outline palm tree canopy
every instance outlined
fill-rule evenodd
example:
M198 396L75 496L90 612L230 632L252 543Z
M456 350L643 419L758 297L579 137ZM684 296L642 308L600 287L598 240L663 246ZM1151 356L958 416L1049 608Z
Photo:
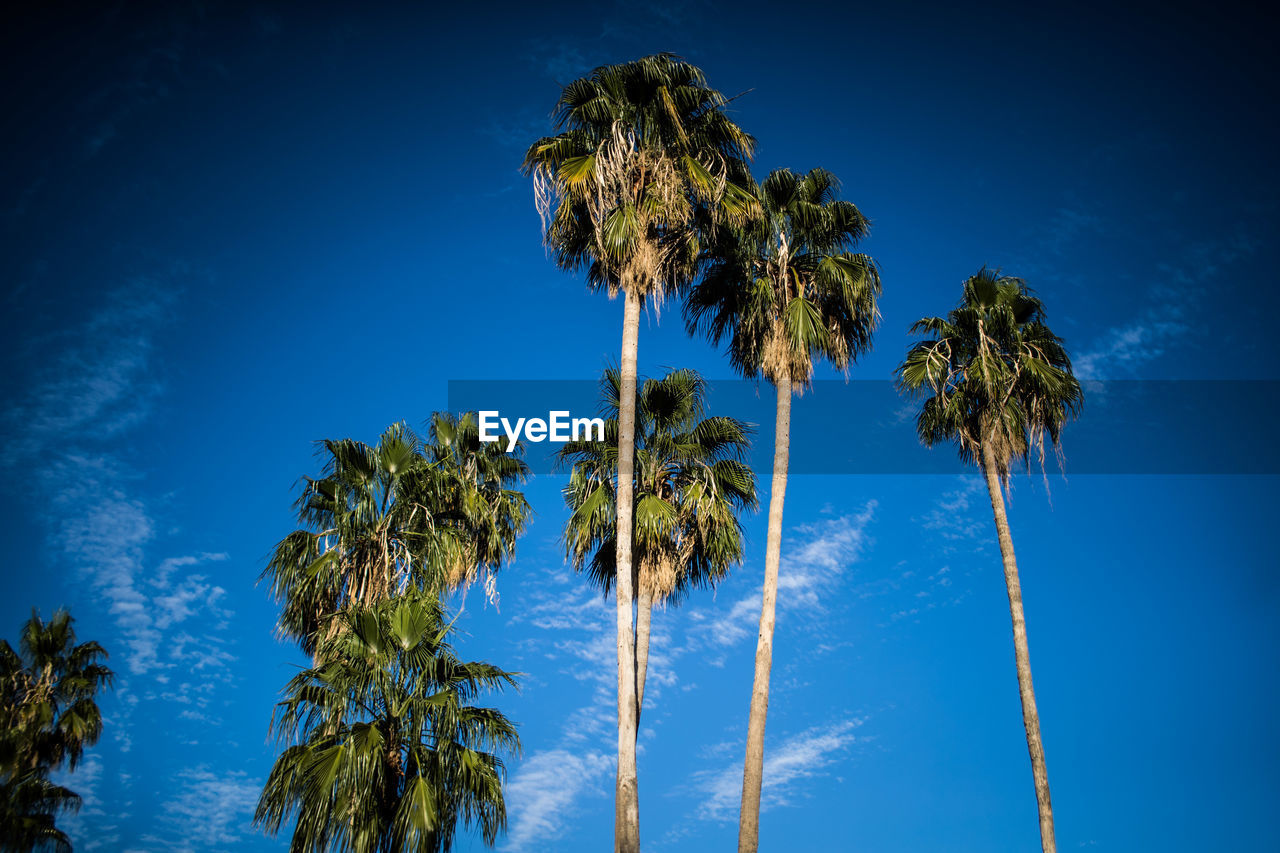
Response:
M469 412L458 415L447 412L435 412L429 420L429 434L422 450L429 462L452 472L455 493L447 501L466 519L475 553L462 574L454 574L446 579L448 588L469 584L480 567L486 572L487 593L493 598L497 595L492 586L494 575L504 561L513 555L515 541L523 531L532 509L522 492L510 486L524 484L529 478L529 468L522 456L524 448L518 445L512 453L500 442L481 442L477 413Z
M497 710L471 704L482 692L516 685L514 675L489 664L459 661L449 644L443 610L435 596L412 589L401 596L367 607L354 607L340 614L344 629L320 639L320 665L302 671L289 682L272 723L278 737L290 744L276 761L259 800L254 821L275 834L286 821L296 819L290 850L309 853L333 849L364 853L450 851L458 825L477 828L487 844L493 844L507 822L502 786L506 771L501 755L519 751L515 725Z
M94 699L99 691L112 685L113 673L104 665L108 653L95 641L78 644L73 619L67 610L57 610L47 623L34 611L22 629L17 652L5 641L0 641L0 772L20 772L38 767L57 768L65 763L74 771L86 747L97 742L102 730L102 717Z
M825 358L842 371L869 347L879 316L876 302L882 290L878 267L871 257L850 250L869 233L869 222L853 203L838 199L839 183L832 173L818 168L803 174L780 168L749 190L757 198L756 213L741 227L720 231L701 279L690 293L685 306L685 317L690 333L704 332L715 345L726 340L731 364L746 377L762 375L774 384L783 377L803 388L811 379L814 358Z
M96 642L78 643L71 615L59 609L47 623L35 611L23 627L17 651L6 641L0 641L0 849L25 851L35 849L72 850L68 837L54 825L59 814L78 810L82 801L76 793L49 780L49 774L65 765L74 771L86 747L96 743L102 733L102 716L94 698L99 691L112 685L113 674L104 663L108 653Z
M647 379L637 393L634 534L636 588L658 600L679 600L692 588L715 585L743 555L743 535L737 514L756 507L755 474L744 461L749 447L750 426L729 416L705 416L706 381L693 370L676 370L661 379ZM616 579L616 492L620 382L617 370L607 370L601 381L606 440L567 442L558 456L572 465L569 484L563 492L572 513L564 533L565 551L577 570L587 570L593 583L608 595Z
M1065 420L1078 414L1084 397L1063 343L1046 324L1043 305L1023 280L984 268L964 282L961 302L945 317L925 317L912 325L910 332L928 337L912 346L896 373L900 389L924 400L916 424L921 439L927 446L954 440L964 461L978 464L985 445L991 453L1001 478L1006 480L1012 460L1030 458L1034 447L1043 465L1045 438L1057 450Z
M684 287L700 256L702 235L721 219L742 217L752 200L739 187L750 177L744 162L754 151L754 140L724 112L729 99L709 86L701 69L665 52L626 63L602 66L564 87L553 114L559 134L537 140L526 152L522 169L533 177L547 244L562 268L587 271L590 287L607 286L611 295L620 289L660 301L664 292Z
M296 505L301 526L279 542L263 574L283 606L280 621L281 632L300 641L305 651L314 653L319 631L330 617L353 604L370 605L411 587L437 592L470 582L479 566L492 573L513 552L515 540L525 526L530 508L521 493L508 487L527 478L527 467L517 455L505 454L507 460L495 460L491 446L480 443L474 416L436 416L431 422L431 439L425 442L404 424L392 425L374 446L348 439L319 442L325 470L320 478L305 477Z

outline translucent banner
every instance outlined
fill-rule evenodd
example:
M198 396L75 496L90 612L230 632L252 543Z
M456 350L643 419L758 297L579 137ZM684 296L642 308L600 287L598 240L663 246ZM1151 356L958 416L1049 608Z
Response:
M1050 453L1044 468L1049 474L1280 474L1280 458L1274 433L1280 401L1280 380L1136 380L1085 383L1085 406L1079 418L1064 429L1062 466ZM966 470L952 446L922 447L914 431L919 402L904 398L890 381L819 381L792 400L790 472L796 474L950 474ZM488 435L507 445L509 435L519 435L533 473L556 473L555 455L577 425L580 437L596 437L591 419L604 416L599 384L591 380L451 380L448 385L449 410L483 412ZM732 416L755 425L751 462L759 471L771 468L776 395L771 385L737 380L709 380L707 414Z

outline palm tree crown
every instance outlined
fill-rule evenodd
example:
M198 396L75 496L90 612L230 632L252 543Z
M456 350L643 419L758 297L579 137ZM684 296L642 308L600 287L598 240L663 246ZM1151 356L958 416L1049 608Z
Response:
M658 602L681 599L690 589L716 584L743 555L743 536L738 513L756 507L755 475L744 461L749 444L750 427L735 418L705 415L706 382L694 370L676 370L661 379L646 380L637 396L634 533L636 590ZM572 513L565 530L565 549L573 564L607 594L616 582L616 527L617 421L620 387L617 370L609 370L602 379L606 419L605 442L569 442L560 451L560 459L572 462L569 484L564 496Z
M1072 372L1070 359L1060 339L1046 326L1043 305L1022 280L984 268L964 282L962 300L946 317L928 317L915 322L910 331L930 337L913 345L897 371L900 388L925 399L917 419L917 431L928 446L954 440L964 461L977 464L986 448L1002 479L1007 478L1012 460L1029 459L1034 447L1043 463L1045 438L1058 449L1062 427L1068 418L1077 415L1083 402L1082 388Z
M35 611L23 627L17 651L6 641L0 641L0 850L53 849L70 852L70 840L54 825L58 813L78 810L81 800L76 793L51 781L49 775L65 765L74 771L86 747L96 743L102 733L102 717L94 696L112 683L113 674L104 664L107 653L96 641L78 644L71 615L61 609L46 623Z
M492 459L489 447L474 439L474 417L439 417L432 421L432 440L425 443L402 423L388 428L375 447L349 439L321 441L325 470L320 479L306 478L297 505L300 527L279 542L263 574L282 603L281 632L298 640L306 651L313 654L324 623L347 606L379 603L412 586L436 592L468 583L480 565L490 572L511 553L528 516L528 506L521 494L505 487L526 477L524 462L514 455L501 462Z
M299 853L317 853L332 849L366 853L450 851L458 825L477 827L486 843L493 844L507 822L502 787L505 770L501 755L520 748L514 725L499 711L470 704L480 692L516 684L513 675L486 663L460 662L446 641L449 629L436 598L412 589L402 596L367 607L352 608L341 614L344 629L320 639L320 664L301 672L289 682L272 724L279 738L292 743L277 759L259 800L254 821L275 834L288 819L296 818L290 849Z
M503 562L512 556L516 539L522 533L531 507L522 492L509 487L527 482L530 470L521 455L523 447L517 446L516 452L508 452L504 442L481 442L477 414L471 411L457 416L448 412L435 412L429 420L429 436L423 447L423 453L430 463L452 472L454 493L447 502L459 518L465 518L474 552L470 561L461 565L446 578L446 587L453 588L470 584L480 568L485 572L486 594L496 600L495 574Z
M693 270L700 251L699 230L718 216L739 216L750 202L738 187L746 176L745 160L753 153L754 140L725 114L726 97L709 87L701 70L671 54L657 54L626 63L603 66L565 87L553 112L559 135L538 139L526 152L523 169L534 176L538 207L543 216L546 240L562 268L587 270L591 287L607 286L611 295L619 289L659 300L666 289L679 288Z
M835 198L840 184L830 172L816 168L803 175L779 168L752 190L758 199L757 213L743 226L720 233L703 276L686 301L685 314L690 333L701 331L715 344L727 339L730 362L744 376L762 375L775 384L783 377L802 387L811 379L814 357L824 357L844 371L855 357L868 349L879 317L876 302L882 289L877 264L867 255L850 251L869 231L869 222L853 203Z

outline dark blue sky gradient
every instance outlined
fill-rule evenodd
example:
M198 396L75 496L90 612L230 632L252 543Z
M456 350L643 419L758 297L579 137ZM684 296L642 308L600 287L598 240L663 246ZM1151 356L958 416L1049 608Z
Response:
M875 226L864 248L881 263L885 289L876 348L850 372L858 380L887 380L908 344L907 325L954 304L961 281L985 263L1028 279L1087 379L1273 380L1277 202L1274 28L1246 5L871 5L659 3L430 8L424 4L50 4L3 13L0 208L3 537L7 560L0 632L11 638L31 607L72 606L82 635L104 642L120 675L103 740L72 786L87 796L72 831L83 850L284 850L246 825L275 748L264 740L273 699L301 658L271 637L276 608L254 584L272 545L290 529L295 482L315 469L313 441L328 436L373 440L392 421L419 423L446 404L450 379L592 379L617 356L622 306L555 269L541 246L530 184L517 170L527 144L546 132L559 86L596 65L668 49L700 65L759 143L755 169L827 167ZM1255 849L1269 843L1280 747L1271 722L1277 664L1274 476L1079 476L1019 479L1011 504L1062 851ZM985 491L957 465L945 476L796 476L788 493L786 557L768 748L776 758L761 833L766 849L1013 852L1035 846L1035 808L1020 724L1004 595ZM598 851L610 835L608 612L561 563L559 480L538 476L527 489L538 515L501 583L500 611L472 591L460 622L462 653L525 672L524 690L499 702L522 726L525 756L512 762L510 850ZM749 561L719 590L659 616L658 673L640 759L645 849L729 848L735 833L732 793L745 725L765 531L761 513L748 519ZM1247 460L1276 403L1243 401L1209 431L1162 417L1115 433L1116 446ZM684 332L674 300L642 325L640 371L690 366L719 381L733 377L723 357ZM811 396L796 402L798 424L823 401ZM865 417L912 428L892 409ZM833 446L855 434L830 425Z

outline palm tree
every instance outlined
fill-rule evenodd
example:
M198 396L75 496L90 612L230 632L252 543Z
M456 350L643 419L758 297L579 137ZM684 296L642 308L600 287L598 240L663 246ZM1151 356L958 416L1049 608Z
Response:
M290 851L316 853L333 849L362 853L450 851L459 825L477 828L486 844L492 845L507 823L502 787L506 771L500 755L520 749L515 727L499 710L471 705L481 691L516 685L513 675L486 663L459 661L446 640L451 629L435 596L412 589L401 596L367 607L355 606L339 615L345 629L320 638L320 663L290 680L272 723L277 736L290 744L275 762L259 800L254 821L274 835L286 821L295 820Z
M705 415L706 380L692 370L676 370L661 379L645 381L637 398L633 586L637 600L635 691L638 720L643 708L653 606L669 602L677 604L694 588L714 587L743 556L743 536L737 513L756 507L755 474L744 461L749 447L749 426L731 417ZM616 370L607 370L600 384L604 393L605 442L579 441L566 443L558 457L572 464L569 483L563 494L572 514L565 527L566 553L578 571L588 571L591 582L607 596L616 584L616 505L620 377Z
M96 641L78 644L72 618L67 610L58 610L47 623L35 611L22 628L18 652L5 641L0 641L0 837L3 850L29 850L46 847L70 851L70 842L55 823L58 814L79 809L81 799L72 791L49 780L50 773L65 766L74 771L87 747L97 742L102 732L102 717L94 697L112 683L113 674L102 662L108 655Z
M684 310L690 333L704 332L716 345L726 339L731 364L746 377L764 376L776 389L776 428L763 594L745 760L738 850L753 853L757 848L764 747L789 450L790 411L793 393L801 393L811 381L814 359L825 358L842 371L869 346L878 315L876 304L881 288L877 266L870 257L848 251L869 232L869 222L852 203L836 199L839 184L831 173L817 168L803 175L782 168L771 173L756 190L760 212L741 228L723 230L701 281L690 291Z
M640 313L645 304L660 305L665 295L682 289L694 272L706 234L716 223L745 213L749 199L735 187L747 177L744 161L754 149L754 140L725 114L726 97L708 86L702 71L670 54L658 54L621 64L602 66L564 87L554 112L558 135L537 140L527 151L522 168L534 177L536 203L543 218L545 242L562 268L586 271L590 288L625 294L620 368L622 405L619 414L619 489L617 497L617 559L619 567L617 604L618 746L615 846L622 853L639 852L639 813L635 758L634 662L631 579L636 370Z
M504 560L512 556L515 542L522 532L531 508L522 491L509 487L527 482L530 470L522 457L523 446L518 445L515 452L509 452L502 442L481 442L477 414L471 411L457 416L448 412L435 412L429 420L429 436L423 447L427 460L454 473L457 489L450 503L468 518L475 559L445 579L449 589L470 585L481 568L485 574L485 592L490 600L496 602L495 574Z
M525 526L529 508L522 495L506 487L526 477L524 462L514 455L500 465L489 463L486 449L474 450L466 439L468 419L439 418L432 423L432 441L425 444L402 423L388 428L375 447L349 439L323 441L324 473L319 479L306 478L296 505L301 526L278 543L263 575L282 604L280 632L299 641L305 651L314 655L319 638L335 614L352 605L375 605L412 586L439 593L470 581L480 566L489 574L513 551L515 539Z
M1043 306L1022 281L984 268L965 282L960 304L945 317L925 317L911 326L911 332L929 337L913 345L897 371L900 388L924 400L916 424L921 439L928 447L944 441L956 442L963 461L980 466L986 479L1000 546L1013 629L1016 666L1026 735L1038 805L1043 853L1056 851L1048 777L1034 692L1018 570L1002 492L1007 485L1012 462L1037 454L1042 466L1046 439L1057 450L1064 423L1079 412L1084 397L1062 342L1046 325Z

